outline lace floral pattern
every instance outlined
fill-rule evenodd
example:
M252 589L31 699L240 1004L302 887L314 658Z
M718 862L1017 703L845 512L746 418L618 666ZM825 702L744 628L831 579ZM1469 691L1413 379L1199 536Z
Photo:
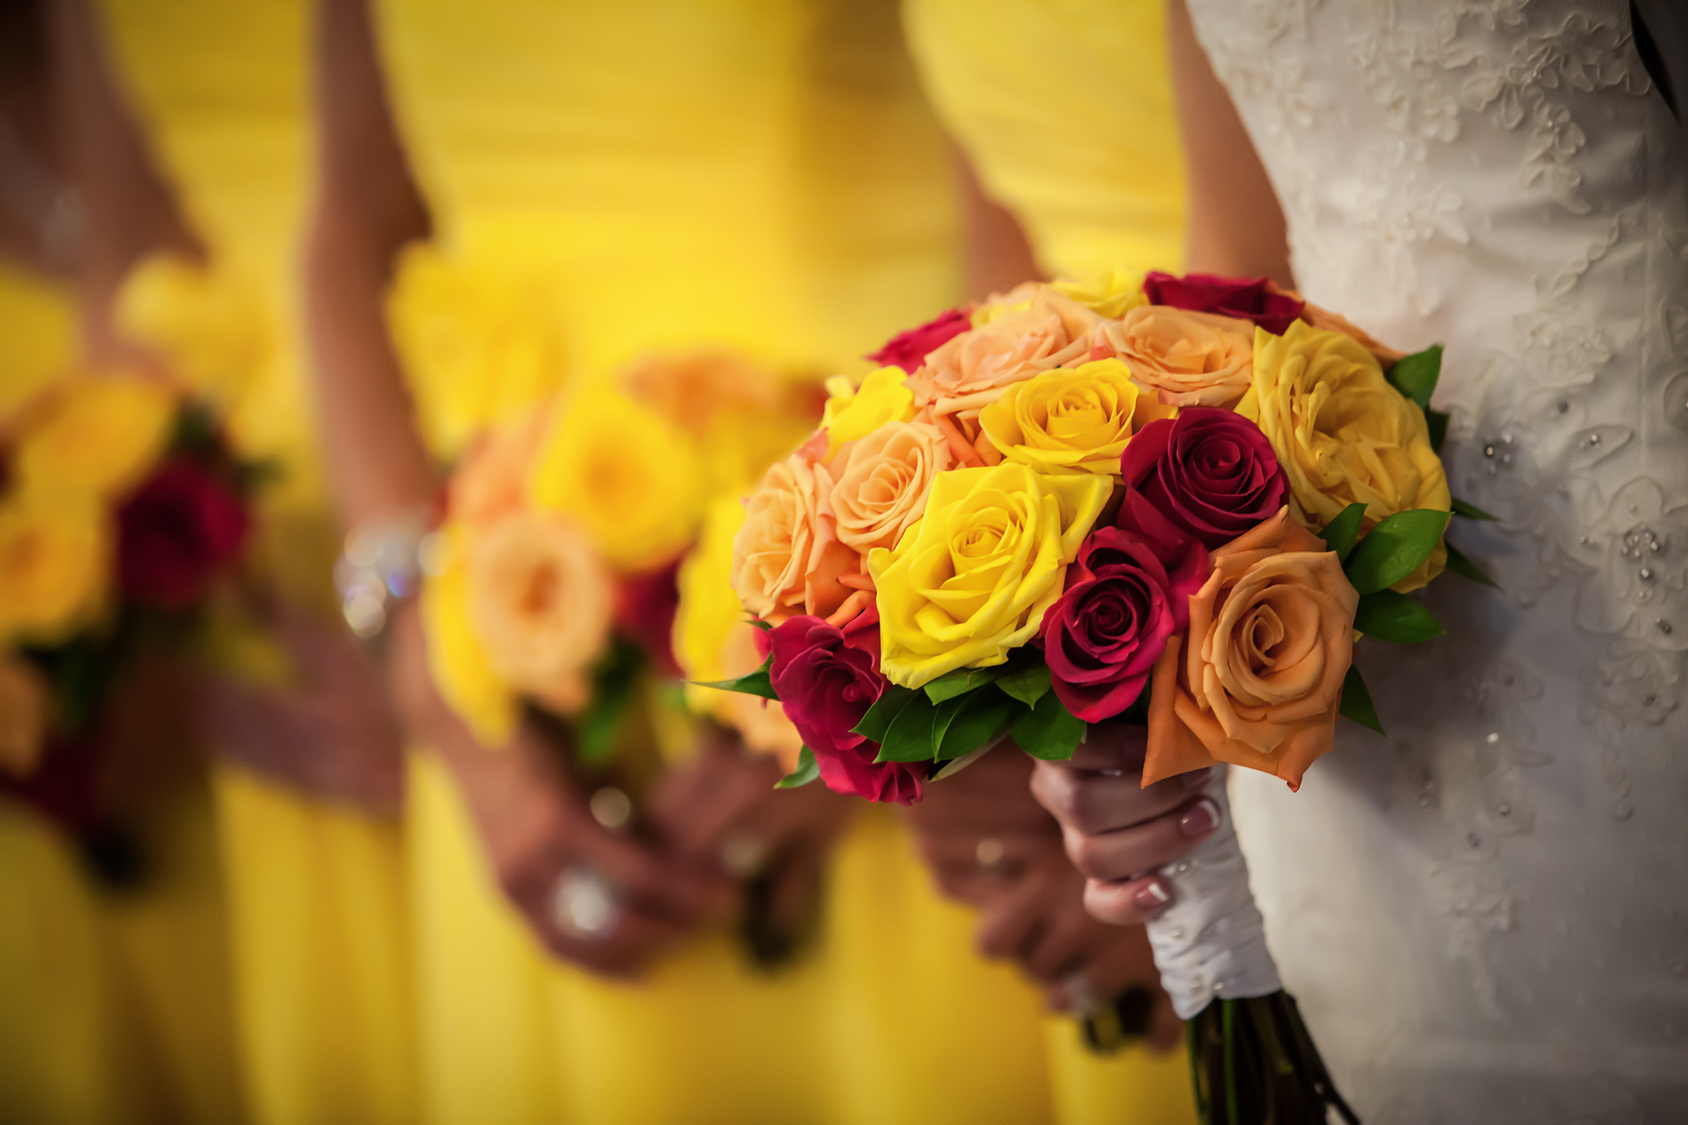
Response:
M1400 891L1440 922L1446 964L1463 982L1427 1019L1480 1038L1483 1023L1523 1025L1544 994L1571 1005L1560 974L1518 958L1519 944L1571 891L1544 887L1532 863L1557 855L1567 871L1642 831L1646 849L1604 860L1688 887L1688 764L1684 690L1688 680L1688 156L1633 47L1623 0L1188 0L1199 36L1243 117L1283 204L1300 287L1397 346L1448 345L1438 405L1453 414L1446 456L1455 493L1496 515L1495 524L1458 523L1453 536L1499 580L1502 591L1437 595L1435 608L1456 641L1383 656L1388 684L1377 697L1391 731L1389 782L1375 803L1379 839L1412 841ZM1688 959L1665 952L1684 932L1688 903L1647 904L1625 972L1646 973ZM1363 1100L1412 1120L1469 1120L1459 1102L1381 1082ZM1611 940L1567 922L1539 941L1579 951L1569 959L1595 975L1580 1004L1616 1003L1598 987ZM1570 802L1606 818L1567 832L1580 811L1540 815L1587 781L1593 799ZM1590 1084L1566 1095L1565 1105L1646 1105L1603 1095ZM1574 895L1606 895L1622 925L1628 899L1582 878ZM1663 1042L1688 1031L1688 1009L1654 1027ZM1681 1083L1688 1056L1651 1079ZM1632 977L1608 992L1648 988ZM1539 1119L1571 1120L1559 1107Z

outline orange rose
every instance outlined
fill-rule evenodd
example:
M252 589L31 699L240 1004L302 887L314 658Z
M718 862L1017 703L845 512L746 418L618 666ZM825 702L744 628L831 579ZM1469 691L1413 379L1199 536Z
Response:
M975 313L976 327L937 347L905 382L915 396L915 404L942 428L957 430L969 445L978 437L977 415L982 408L995 401L1006 387L1055 367L1071 365L1088 357L1094 332L1104 319L1090 309L1042 284L1022 287Z
M1297 789L1305 769L1331 747L1344 683L1351 661L1357 593L1343 573L1336 555L1290 517L1288 509L1212 553L1213 571L1200 591L1191 597L1188 636L1170 639L1153 672L1143 785L1222 761L1275 774Z
M1215 314L1151 305L1130 309L1121 320L1105 322L1097 331L1092 357L1116 356L1125 361L1136 383L1158 394L1161 403L1171 406L1233 407L1249 387L1252 367L1254 328L1252 322Z
M941 431L927 423L887 422L868 435L843 447L835 464L840 471L829 498L840 540L864 555L874 547L893 548L904 530L922 515L933 476L950 467L950 449Z
M769 467L756 491L746 501L746 519L733 541L732 586L747 610L775 624L794 614L804 613L827 617L843 609L853 590L840 579L860 573L860 555L839 539L829 501L834 482L826 466L816 462L806 448Z
M608 569L584 535L560 517L523 511L507 515L471 541L467 560L468 612L492 668L515 688L566 714L578 710L589 698L588 670L602 647L610 625L613 589Z
M550 408L542 403L482 436L452 475L449 487L449 506L452 516L469 524L485 526L496 522L506 515L525 507L527 481L545 431Z

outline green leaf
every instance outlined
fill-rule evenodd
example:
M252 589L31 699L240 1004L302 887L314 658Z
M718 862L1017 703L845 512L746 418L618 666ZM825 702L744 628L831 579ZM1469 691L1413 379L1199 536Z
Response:
M934 732L937 710L922 693L912 692L910 698L892 721L881 743L876 762L896 761L901 762L930 761L935 759Z
M1085 723L1071 714L1052 691L1045 694L1030 711L1019 712L1010 721L1010 732L1021 748L1034 757L1046 760L1065 760L1071 758L1085 731Z
M1443 349L1443 345L1437 344L1417 353L1403 357L1392 366L1387 373L1388 381L1404 395L1426 410L1439 378Z
M799 761L795 770L779 780L775 788L786 789L804 786L818 779L819 775L817 760L809 747L803 746L800 751Z
M592 690L588 704L575 720L576 756L582 763L591 766L602 765L613 757L638 677L645 664L643 649L622 637L613 638L610 650L594 669Z
M762 619L754 617L745 618L749 624L761 631L767 632L771 631L775 627L771 623Z
M1498 584L1476 563L1459 551L1451 544L1447 544L1447 569L1472 581L1498 589Z
M771 661L771 654L757 670L733 679L709 682L695 682L697 686L758 696L766 699L777 700L778 696L771 683L770 675Z
M1474 505L1460 499L1454 498L1451 505L1453 515L1470 519L1486 521L1494 521L1498 518Z
M957 669L925 684L924 690L931 702L938 704L998 680L1007 672L1006 666L999 665L987 668Z
M965 705L951 721L938 739L937 761L948 761L961 757L979 748L997 735L1008 721L1011 711L1017 709L1008 697L992 687L966 697Z
M1354 503L1347 506L1331 520L1320 534L1331 551L1337 554L1339 561L1346 562L1358 537L1366 507L1363 503Z
M1357 667L1351 666L1346 675L1339 710L1340 714L1380 734L1384 732L1368 690Z
M1445 441L1451 416L1445 412L1426 408L1425 414L1429 440L1433 451L1439 453Z
M1443 630L1429 610L1411 597L1386 589L1365 595L1359 600L1354 627L1366 635L1394 643L1420 643L1442 634Z
M921 693L895 684L888 684L880 697L869 709L853 729L853 733L860 734L875 742L883 742L893 721L905 706Z
M1411 509L1388 517L1371 530L1357 545L1347 561L1345 568L1349 580L1362 595L1388 588L1411 574L1431 553L1439 542L1449 518L1449 513L1432 509Z
M1034 707L1051 689L1051 679L1048 667L1040 662L1006 673L995 685L1012 698L1030 707Z

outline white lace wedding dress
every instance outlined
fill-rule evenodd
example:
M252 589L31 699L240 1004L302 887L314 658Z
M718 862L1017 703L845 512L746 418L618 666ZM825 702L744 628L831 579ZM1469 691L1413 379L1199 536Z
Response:
M1367 1122L1688 1122L1688 367L1688 143L1638 56L1623 0L1188 0L1199 37L1242 115L1287 213L1296 279L1305 293L1397 347L1448 346L1436 404L1454 415L1445 455L1455 494L1501 517L1496 525L1457 520L1451 538L1500 582L1498 592L1449 576L1430 599L1450 635L1413 649L1366 644L1360 660L1389 733L1386 741L1351 726L1295 796L1264 774L1233 778L1236 814L1276 958L1340 1084Z

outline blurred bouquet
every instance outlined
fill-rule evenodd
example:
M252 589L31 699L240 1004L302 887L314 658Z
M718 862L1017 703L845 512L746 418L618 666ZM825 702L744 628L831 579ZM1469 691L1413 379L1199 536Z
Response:
M101 746L102 717L118 681L150 650L189 640L217 586L235 574L248 533L250 499L264 466L240 461L229 449L219 419L200 403L154 375L113 370L73 372L56 380L0 426L0 771L12 777L10 789L70 826L81 830L96 813L88 774Z
M547 399L473 438L448 483L445 515L430 548L422 601L430 661L445 699L488 746L507 742L524 705L534 705L572 725L576 755L586 764L599 763L611 756L634 685L647 669L671 680L679 675L672 644L680 557L696 539L712 494L741 492L756 470L811 427L820 403L809 387L732 354L703 353L648 358L630 366L614 382L589 383Z
M1440 369L1440 347L1403 357L1341 319L1263 281L1152 273L1140 283L1117 273L1088 284L1031 283L897 336L871 359L884 364L858 385L835 380L820 429L771 469L747 498L724 571L762 638L763 662L713 686L778 702L803 742L789 785L819 778L834 791L905 804L919 799L923 787L1008 738L1039 759L1070 758L1089 724L1119 719L1148 725L1144 784L1222 762L1267 771L1297 788L1308 765L1331 748L1339 714L1379 729L1351 653L1357 635L1415 643L1442 631L1411 593L1452 567L1482 581L1481 571L1442 541L1450 513L1483 514L1452 502L1437 450L1447 420L1427 407ZM1237 840L1226 826L1178 867L1178 902L1149 925L1164 983L1191 1028L1203 1106L1243 1104L1247 1120L1321 1120L1327 1102L1345 1113L1266 952ZM1222 769L1209 790L1224 804Z

